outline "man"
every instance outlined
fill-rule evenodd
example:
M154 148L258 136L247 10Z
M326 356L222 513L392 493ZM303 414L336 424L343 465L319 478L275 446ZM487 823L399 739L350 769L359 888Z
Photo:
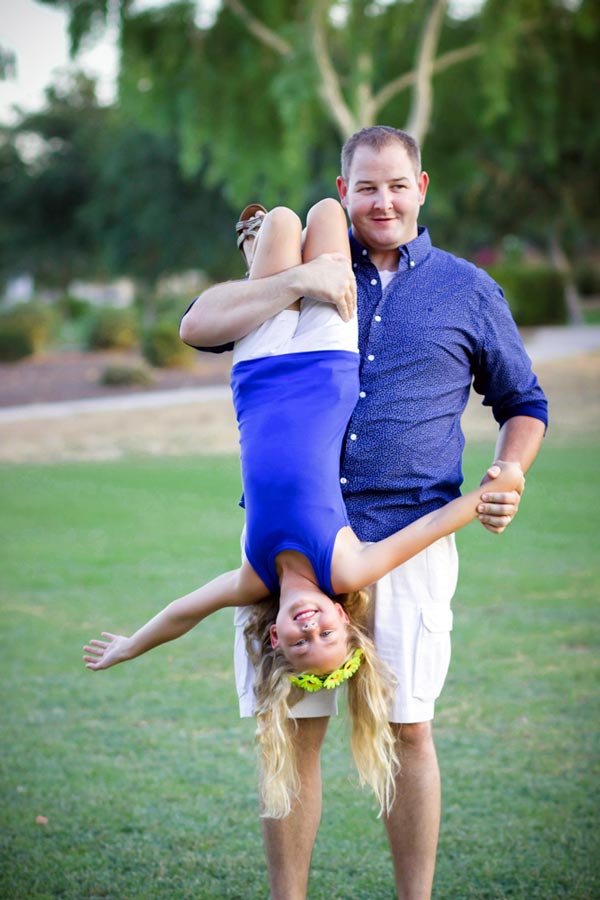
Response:
M493 460L518 461L526 472L537 454L547 423L547 405L500 289L483 271L432 246L427 230L416 225L430 179L421 169L418 145L405 133L381 125L354 134L344 145L338 192L351 221L352 271L341 260L325 256L267 279L218 285L206 291L182 319L181 338L193 346L214 346L238 338L304 294L335 304L344 318L353 315L357 288L361 362L361 395L348 429L341 467L341 481L352 526L362 541L378 540L458 495L461 480L462 435L459 422L473 383L501 426ZM397 739L401 764L395 804L385 823L392 853L399 900L427 900L431 895L440 817L440 779L431 727L435 702L445 679L450 657L451 601L457 578L457 557L453 538L446 538L384 578L375 589L374 635L378 651L397 676L398 686L390 717ZM297 706L301 796L292 813L284 820L262 820L273 900L305 900L310 862L321 814L320 751L332 709L330 692L320 692ZM519 495L494 493L491 485L480 508L481 521L491 532L502 533L518 510Z

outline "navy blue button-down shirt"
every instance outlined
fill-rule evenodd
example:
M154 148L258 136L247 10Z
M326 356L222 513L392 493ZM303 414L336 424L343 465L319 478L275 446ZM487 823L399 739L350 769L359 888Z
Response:
M351 236L353 264L358 286L359 345L361 354L360 397L349 424L341 464L341 482L351 524L361 540L377 541L459 495L462 481L462 455L464 440L460 422L473 385L500 425L515 415L533 416L547 424L547 401L532 369L502 290L484 271L466 261L433 247L426 229L420 227L418 237L400 248L399 268L385 290L366 249Z

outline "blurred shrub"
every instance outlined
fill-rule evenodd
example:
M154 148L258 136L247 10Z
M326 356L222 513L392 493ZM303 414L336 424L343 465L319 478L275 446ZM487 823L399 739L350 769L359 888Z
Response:
M65 295L58 300L58 309L62 317L71 320L77 321L85 317L91 313L94 308L90 302L70 295Z
M575 277L577 288L580 294L585 297L600 296L600 267L595 266L590 263L582 263L576 268Z
M537 266L501 264L496 264L486 268L489 273L502 287L516 322L521 326L529 326L549 324L563 324L567 321L564 293L564 285L562 277L556 270L548 266Z
M123 363L121 364L114 364L106 367L103 372L100 380L102 384L112 386L147 386L152 384L155 380L154 376L150 368L143 363L133 363L131 364Z
M89 330L87 343L89 349L129 349L138 345L139 341L139 326L137 317L131 309L121 309L106 307L97 310L93 315Z
M31 355L34 353L34 349L31 334L26 331L18 324L7 321L3 315L0 319L0 362L13 362Z
M14 361L28 356L40 351L45 348L55 333L57 322L57 317L55 311L48 307L36 302L17 304L0 314L0 359L4 361Z
M162 295L157 298L155 306L157 318L162 319L170 318L174 320L180 321L193 298L182 298L181 296L169 295Z
M170 317L161 319L145 331L142 347L143 356L151 365L161 368L187 368L191 366L195 357L194 351L182 342L179 336L179 321Z

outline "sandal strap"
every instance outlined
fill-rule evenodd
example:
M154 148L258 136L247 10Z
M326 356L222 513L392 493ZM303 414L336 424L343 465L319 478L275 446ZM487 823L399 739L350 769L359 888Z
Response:
M237 247L243 252L242 246L245 240L249 237L256 237L261 226L265 215L267 211L261 204L255 203L245 207L240 216L240 218L235 227L237 235ZM260 211L263 215L257 215Z
M240 249L245 240L250 237L256 237L262 224L264 216L256 216L243 222L239 222L236 224L237 240L237 245Z

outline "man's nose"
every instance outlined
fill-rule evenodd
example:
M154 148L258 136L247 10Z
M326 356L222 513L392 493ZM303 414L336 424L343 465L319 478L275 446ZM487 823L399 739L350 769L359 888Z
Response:
M391 194L389 190L385 189L380 189L376 194L374 200L376 207L384 209L389 207L391 204Z

